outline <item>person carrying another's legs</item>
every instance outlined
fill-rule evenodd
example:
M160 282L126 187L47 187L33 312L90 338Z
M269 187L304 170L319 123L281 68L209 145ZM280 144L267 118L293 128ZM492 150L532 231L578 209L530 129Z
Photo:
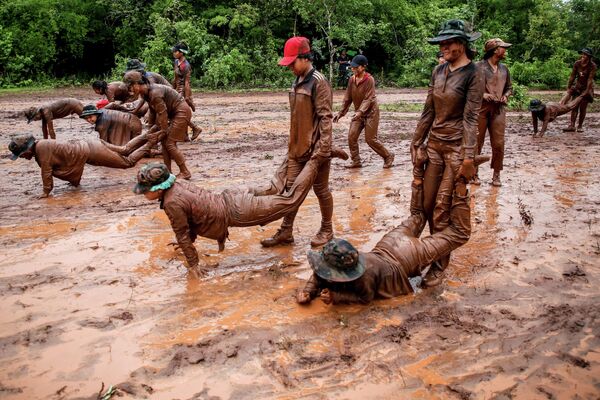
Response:
M561 100L561 104L566 104L573 99L582 95L583 98L577 107L572 110L571 115L571 121L569 127L562 129L567 132L571 132L575 131L575 126L579 114L577 132L583 132L583 123L585 119L588 105L594 101L594 82L597 66L592 60L593 55L591 49L587 48L580 49L581 58L575 62L574 66L567 85L567 94Z
M544 103L538 99L531 100L528 108L532 115L532 121L534 133L533 138L538 134L538 120L542 122L542 126L539 132L539 137L543 137L547 129L549 122L554 121L557 117L567 113L578 107L583 100L583 95L581 95L565 104L557 102L552 102Z

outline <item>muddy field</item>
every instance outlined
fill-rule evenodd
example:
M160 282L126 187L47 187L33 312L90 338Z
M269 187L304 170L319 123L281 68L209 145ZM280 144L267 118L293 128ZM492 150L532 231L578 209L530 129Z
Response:
M326 306L318 300L308 307L296 306L292 296L310 274L305 255L321 218L312 192L298 213L294 246L263 250L258 241L275 233L279 222L264 227L232 228L224 253L218 253L216 242L200 238L195 244L203 262L214 267L209 278L198 282L187 280L182 255L170 245L175 238L159 205L131 193L136 171L87 166L79 189L56 179L52 198L40 200L41 174L34 161L10 161L6 147L12 133L41 131L40 121L28 125L14 114L26 107L66 95L94 101L91 91L77 89L0 97L0 167L4 172L0 184L0 399L95 399L113 384L121 398L179 399L598 399L600 395L600 179L600 113L589 114L585 133L562 133L567 116L552 124L545 138L532 140L529 115L509 112L506 165L501 189L490 186L491 172L487 165L481 168L482 186L472 188L473 234L468 244L454 253L445 284L416 294L366 306ZM194 119L205 129L199 142L182 144L195 184L216 190L267 181L285 153L288 118L287 96L283 93L197 95ZM364 169L345 171L340 160L333 161L331 183L335 202L334 223L335 235L350 239L360 250L367 250L408 214L411 173L407 147L419 113L383 111L380 137L396 155L396 167L383 171L382 160L361 141ZM58 139L90 138L96 135L87 123L75 118L55 121ZM424 101L424 91L383 91L379 97L382 104L417 103ZM333 126L335 142L347 148L345 139L350 117ZM343 92L336 92L334 102L339 107Z

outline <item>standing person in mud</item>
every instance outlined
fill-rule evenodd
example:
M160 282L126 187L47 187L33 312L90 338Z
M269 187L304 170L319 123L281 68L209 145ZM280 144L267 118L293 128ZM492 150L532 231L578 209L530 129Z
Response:
M8 148L12 153L11 159L23 158L28 160L35 159L41 170L43 185L43 193L40 198L48 197L53 189L53 177L69 182L72 186L79 186L80 181L86 164L114 168L125 169L135 166L126 158L111 150L99 140L82 140L65 142L61 141L44 139L40 140L35 139L33 135L21 135L14 138L9 144Z
M174 59L174 72L173 87L185 100L194 113L196 110L192 95L191 86L191 74L192 70L190 65L185 56L189 51L188 46L184 43L179 43L172 47L172 52ZM190 120L190 126L192 129L192 135L190 140L194 140L199 136L202 131L200 127L196 125Z
M223 251L225 242L229 235L228 228L232 226L239 227L262 225L272 222L297 209L305 199L319 173L319 159L312 159L307 162L291 187L285 191L280 191L267 195L259 189L249 190L229 189L219 193L214 193L195 186L189 183L177 181L176 177L170 173L163 163L153 163L143 166L138 174L138 183L134 189L137 194L143 193L148 200L159 200L162 208L168 216L179 246L185 255L190 273L196 277L204 275L207 271L199 266L198 254L193 244L197 236L218 240L219 251ZM285 186L285 163L280 168L274 184L278 187ZM348 155L342 150L332 148L332 156L347 159Z
M447 63L438 65L433 71L423 112L414 133L410 149L412 162L416 163L416 151L427 139L427 151L429 160L424 179L424 208L427 215L431 233L441 232L447 226L455 181L463 179L467 182L475 175L475 168L473 158L476 153L478 116L483 94L483 84L480 70L472 61L473 53L468 44L481 37L480 33L471 31L462 20L449 20L443 24L438 36L428 40L429 44L438 44ZM424 285L430 287L441 283L444 271L449 262L449 255L434 262L424 278Z
M139 118L132 114L115 110L105 109L99 109L93 105L86 105L80 117L93 125L95 130L99 133L99 139L115 145L122 145L126 144L133 138L141 134L142 130L142 124Z
M538 120L542 121L542 127L539 133L539 137L543 137L547 129L549 122L554 121L557 117L565 114L577 108L582 101L584 101L584 96L581 95L567 104L563 104L558 102L549 102L545 104L540 101L541 100L535 99L531 100L528 108L532 115L532 121L534 133L533 138L538 134Z
M167 166L171 171L171 160L175 161L180 170L178 177L184 179L191 179L191 174L186 165L184 156L177 147L177 142L184 141L187 136L187 127L191 118L191 109L180 95L169 86L152 84L138 71L128 71L123 79L131 93L148 103L150 110L154 114L155 123L146 134L140 135L134 146L130 143L122 150L127 153L134 151L127 157L133 165L148 152L160 141L162 145L163 159ZM120 151L112 146L112 150Z
M355 113L352 119L348 135L348 141L352 163L346 166L348 168L361 168L362 164L359 152L358 138L363 129L365 130L365 138L367 143L384 161L383 168L388 168L392 167L394 159L394 154L390 153L377 138L379 119L379 108L375 91L375 79L365 70L368 63L367 58L363 55L358 55L353 58L351 65L353 75L350 79L346 91L341 110L334 118L332 122L338 122L348 111L351 104L354 104Z
M313 189L318 199L321 213L321 226L319 231L311 241L311 246L321 246L333 237L332 217L333 213L333 198L329 188L330 156L332 137L332 99L333 95L331 85L322 74L313 67L312 62L313 57L308 39L304 37L293 37L286 41L284 48L284 57L279 61L279 65L288 67L296 77L289 94L291 112L290 131L288 149L287 188L291 187L304 166L311 159L317 159L319 163L319 173L313 185ZM284 217L281 227L273 237L261 240L261 244L265 247L294 243L293 224L298 210L294 210Z
M491 166L493 170L492 186L501 186L500 173L503 167L505 140L506 114L506 107L509 97L512 93L512 84L508 68L500 62L506 55L506 49L512 45L498 38L487 40L484 47L485 54L482 61L478 62L477 66L482 69L482 78L484 82L484 94L478 121L477 154L481 152L484 144L486 131L489 131L490 142L492 150ZM477 171L471 182L479 186L480 182Z
M66 98L45 104L40 107L31 107L24 112L27 122L42 120L43 139L48 139L49 136L52 139L56 139L56 137L53 125L53 120L66 117L73 114L81 115L83 109L83 105L79 100L72 98Z
M419 239L427 221L423 203L424 190L423 185L424 165L427 160L427 153L422 146L416 150L416 157L413 173L412 193L410 208L411 214L401 225L385 235L369 253L358 252L350 243L342 239L334 239L328 242L320 252L309 251L308 258L313 274L302 290L297 292L296 301L301 304L307 304L320 294L321 300L327 304L350 303L361 303L366 304L377 298L389 298L414 292L409 278L421 276L422 270L432 262L448 255L469 240L471 230L469 197L465 181L458 181L454 187L449 217L449 224L442 230L422 239ZM477 155L474 163L478 164L490 158Z
M594 81L597 68L596 64L592 60L592 51L588 48L584 48L580 50L581 58L575 62L574 66L567 85L568 91L561 101L562 104L566 104L571 100L582 95L583 97L578 107L572 110L571 115L571 122L569 126L562 131L571 132L575 131L575 125L579 113L577 132L583 132L583 123L586 115L588 104L593 102L594 98Z

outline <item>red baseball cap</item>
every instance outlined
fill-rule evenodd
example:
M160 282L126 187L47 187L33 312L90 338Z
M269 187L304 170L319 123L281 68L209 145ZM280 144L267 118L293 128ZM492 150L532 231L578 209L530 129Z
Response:
M308 39L304 37L296 36L298 37L293 37L287 40L284 47L284 57L279 60L278 64L282 66L288 66L294 62L299 55L301 55L310 53L310 43Z

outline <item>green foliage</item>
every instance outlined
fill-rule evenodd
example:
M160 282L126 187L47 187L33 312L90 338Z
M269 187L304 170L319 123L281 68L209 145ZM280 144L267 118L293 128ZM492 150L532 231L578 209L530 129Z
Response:
M405 86L426 86L436 62L437 47L427 44L426 39L435 35L442 21L451 18L460 18L473 24L484 36L474 44L482 53L483 42L496 36L512 43L506 62L517 84L553 88L563 88L580 48L586 46L600 54L600 0L511 0L509 12L505 0L347 0L343 2L335 0L217 0L212 2L183 0L0 0L0 86L29 86L53 80L76 82L101 77L120 79L126 58L139 58L146 62L149 70L158 72L170 79L173 73L171 45L184 40L191 49L188 57L193 69L192 84L210 88L288 86L292 78L288 70L277 65L285 40L294 34L310 37L316 57L316 67L332 74L336 71L335 58L341 49L363 52L370 59L370 71L376 72L379 80Z
M528 95L526 87L517 83L513 82L513 86L512 95L509 99L508 107L512 110L517 110L521 111L526 110L529 103L531 99Z

